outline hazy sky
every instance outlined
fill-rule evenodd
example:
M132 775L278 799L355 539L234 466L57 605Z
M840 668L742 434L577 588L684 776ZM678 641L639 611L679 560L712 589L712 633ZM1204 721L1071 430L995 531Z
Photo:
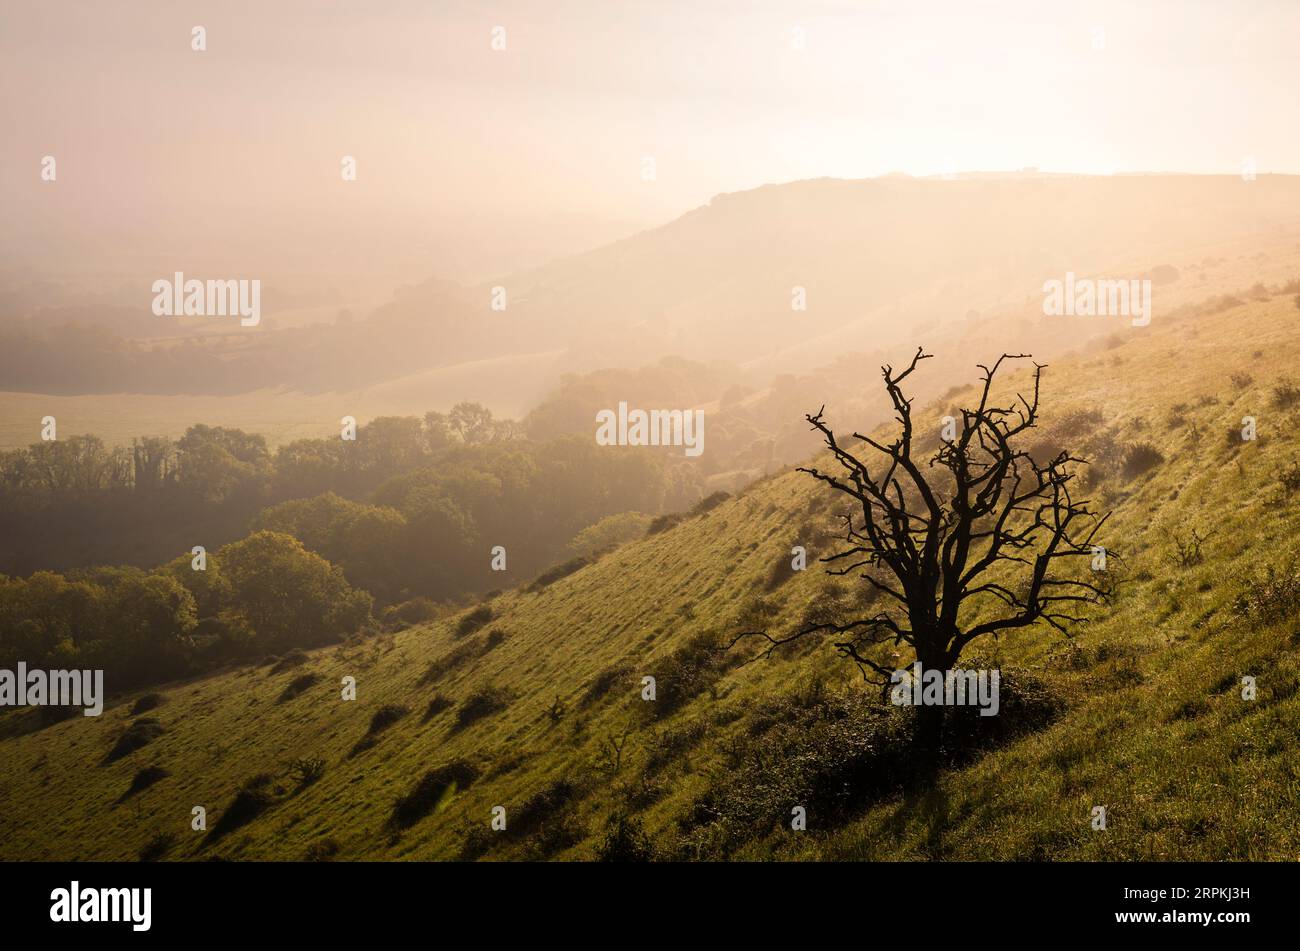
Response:
M599 244L670 219L720 193L802 178L1037 167L1049 171L1155 170L1236 174L1249 155L1263 172L1300 172L1300 126L1293 120L1300 81L1300 2L940 3L533 0L526 2L284 2L6 1L0 9L0 202L5 259L84 271L165 267L199 260L286 271L476 278ZM43 155L58 159L58 183L38 179ZM358 181L341 181L343 155L358 159ZM207 51L190 50L194 25L207 28ZM505 27L505 51L491 49L495 26ZM644 158L655 159L656 181L642 180Z

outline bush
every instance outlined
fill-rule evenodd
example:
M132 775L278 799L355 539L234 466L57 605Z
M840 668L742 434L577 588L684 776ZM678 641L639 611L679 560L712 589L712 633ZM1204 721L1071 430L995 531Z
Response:
M318 781L324 774L326 767L325 759L317 758L299 758L292 761L290 765L290 773L294 778L299 788L304 788Z
M729 492L723 491L716 491L697 502L690 510L689 514L693 516L701 515L717 507L731 497Z
M309 660L309 656L303 649L294 649L281 658L277 659L269 671L268 676L278 675L300 666Z
M454 702L449 698L440 694L436 694L430 701L426 708L423 718L423 722L427 722L445 710L453 706Z
M1300 567L1294 559L1282 567L1268 566L1263 574L1247 578L1243 587L1234 602L1234 611L1241 617L1264 623L1269 623L1293 618L1300 614Z
M577 786L566 778L552 782L526 800L510 814L505 835L512 839L524 837L535 831L575 799L579 791Z
M707 691L713 692L717 681L724 675L730 663L739 660L731 657L715 635L703 632L695 636L665 658L653 664L653 672L656 678L656 701L642 706L648 707L650 715L657 719L665 718L678 710L701 693Z
M1275 408L1280 409L1288 409L1300 402L1300 386L1295 385L1292 381L1284 379L1274 386L1272 393L1272 401Z
M725 857L745 842L788 822L792 805L803 805L822 829L839 824L883 797L929 778L913 747L913 710L888 704L858 691L834 696L816 688L781 699L756 712L749 732L738 737L727 751L730 766L679 821L685 837L683 857ZM945 720L943 759L948 765L960 765L978 753L1024 732L1042 728L1058 717L1065 706L1042 682L1026 674L1002 670L999 689L1000 711L997 717L982 717L974 706L948 708Z
M124 757L148 744L165 732L161 724L156 719L144 717L131 723L124 731L106 757L105 762L113 762Z
M603 553L644 535L651 520L650 516L637 512L623 512L605 517L579 532L567 545L567 554L586 557L593 560Z
M1292 494L1300 490L1300 460L1293 459L1288 467L1279 474L1279 483L1285 498L1290 498Z
M506 709L515 698L515 694L507 688L487 685L477 691L464 701L458 710L454 730L462 730L484 718Z
M576 572L591 563L589 558L582 556L576 556L559 565L552 567L537 577L526 589L531 592L539 592L555 582Z
M602 862L648 862L654 859L653 847L639 820L620 812L610 816L607 822L605 838L597 850L597 859Z
M304 855L304 861L311 862L321 862L330 861L340 852L340 847L337 841L331 838L326 838L313 843L309 846Z
M372 716L367 733L371 735L378 734L405 716L410 712L408 707L398 704L387 704L378 709Z
M120 797L119 802L123 801L160 781L171 774L159 765L149 765L138 770L126 792Z
M407 795L398 799L393 808L391 823L398 827L409 827L433 811L457 792L470 786L479 776L479 770L466 761L459 759L429 771L419 780Z
M434 620L439 616L440 610L438 604L428 597L418 597L386 608L383 612L383 620L390 625L399 626L414 626Z
M158 861L169 850L174 842L176 836L172 833L158 832L149 839L139 852L139 861L144 862Z
M605 669L595 678L584 693L578 704L582 707L587 707L604 698L616 686L625 681L629 687L633 682L633 671L631 667L625 664L619 664Z
M647 752L645 766L646 772L658 772L684 756L698 745L708 731L708 722L704 719L690 719L678 726L651 732L646 742Z
M268 788L274 779L269 774L260 773L246 781L210 832L210 837L215 840L247 824L255 819L274 803L275 797Z
M484 644L477 642L467 642L430 662L420 680L420 684L430 684L470 662L484 652Z
M791 557L783 554L775 559L764 583L764 590L770 593L794 578L797 573L793 567Z
M780 613L780 604L777 599L754 596L745 602L736 614L735 623L736 629L740 631L757 631L766 629Z
M661 533L670 529L678 524L684 519L684 515L680 513L669 513L657 517L652 520L648 526L645 533L647 538L648 537Z
M129 716L133 717L154 709L160 705L164 699L162 695L158 693L148 693L139 697L133 704L129 712Z
M580 843L586 838L588 828L571 812L566 812L542 824L532 837L531 850L536 857L544 859L549 858Z
M320 679L319 675L313 672L306 672L297 677L288 684L277 699L277 703L284 703L297 697L316 684Z
M483 627L493 619L493 611L489 605L482 604L465 614L458 623L452 634L457 638L462 638L474 633Z
M1121 465L1121 471L1126 478L1133 478L1146 472L1164 462L1164 457L1150 442L1139 442L1128 445L1124 450Z

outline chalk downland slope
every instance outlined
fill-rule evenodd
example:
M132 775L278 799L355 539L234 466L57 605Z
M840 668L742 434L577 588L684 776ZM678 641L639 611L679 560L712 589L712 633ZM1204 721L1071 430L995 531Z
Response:
M1121 595L1069 641L1043 627L971 648L969 666L998 666L1020 685L1012 731L973 750L927 790L907 786L896 758L898 724L828 643L808 641L751 664L757 644L718 653L710 645L744 629L793 630L806 616L850 617L864 605L863 585L826 575L815 558L830 551L840 500L805 475L787 471L544 585L523 578L480 610L375 640L311 652L307 663L277 672L269 665L161 687L148 742L113 760L106 757L132 723L133 696L117 697L99 719L77 716L33 731L24 711L0 721L0 859L365 859L729 857L795 859L1295 859L1300 853L1300 694L1300 584L1296 572L1298 477L1285 478L1300 454L1300 395L1286 380L1300 365L1296 290L1277 289L1158 314L1144 330L1116 322L1116 333L1045 372L1043 439L1098 449L1104 458L1092 495L1114 515L1105 540L1123 556ZM1175 557L1193 528L1206 538L1199 560ZM809 548L808 571L786 571L794 544ZM1234 440L1246 415L1258 419L1258 441ZM1148 443L1147 467L1125 461L1124 450ZM790 831L791 808L807 808L807 832ZM506 807L507 831L490 831L493 806ZM190 830L193 807L207 809L207 833ZM357 701L339 699L343 677L356 677ZM995 352L969 354L968 381ZM1107 808L1107 831L1091 829L1092 807ZM656 677L658 700L641 700L644 676ZM960 395L917 411L937 419ZM1257 699L1241 699L1244 676L1257 678ZM828 406L827 417L842 430L855 425Z

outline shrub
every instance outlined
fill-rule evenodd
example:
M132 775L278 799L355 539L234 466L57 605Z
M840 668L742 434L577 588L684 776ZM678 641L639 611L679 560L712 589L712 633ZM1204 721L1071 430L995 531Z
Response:
M311 844L304 854L304 861L311 862L321 862L330 861L340 852L340 847L337 841L332 838L326 838Z
M423 722L427 722L440 713L454 705L454 702L449 698L441 694L436 694L429 702L423 716Z
M731 497L729 492L723 491L716 491L698 501L690 510L689 515L696 516L701 515L717 507Z
M320 679L319 675L313 672L306 672L295 678L287 685L277 699L277 703L284 703L297 697L315 685Z
M1219 296L1208 298L1199 306L1199 313L1203 315L1213 315L1229 310L1244 303L1241 299L1233 295L1227 294Z
M274 663L269 672L270 677L287 671L306 663L309 659L309 655L301 649L294 649Z
M374 735L379 733L391 726L410 712L408 707L398 704L387 704L378 709L372 716L368 730L368 735Z
M420 684L429 684L440 679L452 671L456 670L500 644L504 639L504 634L494 640L490 634L486 641L477 640L464 643L447 653L431 661L420 680Z
M577 797L579 790L574 783L566 779L561 779L550 783L531 796L515 809L510 816L506 834L511 838L518 838L528 835L540 827L542 823L554 816Z
M174 833L158 832L149 839L139 852L139 861L144 862L158 861L170 849L175 839Z
M1295 385L1292 381L1284 379L1274 386L1272 393L1272 401L1275 408L1282 409L1288 409L1300 402L1300 386Z
M66 720L83 711L84 707L65 705L43 705L38 708L38 718L41 726L48 726Z
M1146 472L1164 462L1164 457L1150 442L1140 442L1127 445L1124 450L1121 465L1121 471L1126 478L1133 478Z
M603 553L644 535L652 517L639 512L623 512L608 516L580 531L566 547L568 555L584 556L593 560Z
M779 615L780 605L776 600L757 596L749 598L737 613L735 622L737 630L746 631L754 631L763 630Z
M1041 464L1055 458L1064 450L1074 451L1101 426L1102 416L1100 409L1092 408L1073 408L1059 413L1046 423L1027 450Z
M290 772L300 789L317 782L323 775L327 766L323 758L297 758L290 763Z
M764 583L764 591L772 592L794 578L796 571L792 566L790 558L783 555L775 559Z
M539 592L555 582L576 572L591 563L589 558L582 556L576 556L559 565L552 567L537 577L526 589L531 592Z
M678 822L684 834L683 857L726 856L749 839L759 837L789 820L791 804L802 804L823 828L840 823L884 796L929 779L912 745L912 710L884 703L859 691L834 696L818 689L782 698L759 711L748 734L739 735L726 752L731 765ZM976 707L950 707L945 724L943 760L951 766L965 762L981 751L1027 731L1042 728L1058 717L1065 705L1037 678L1003 669L1001 673L998 717L981 717Z
M123 732L107 755L105 762L112 762L124 757L148 744L164 733L164 729L157 719L144 717L131 723Z
M445 654L435 658L430 662L421 678L420 683L425 684L432 683L473 659L478 654L478 645L470 643L459 646Z
M398 827L408 827L432 812L457 792L470 786L479 776L479 770L465 760L459 759L433 769L424 774L407 795L398 799L394 804L391 823Z
M484 718L506 709L515 698L515 694L507 688L488 685L478 690L463 702L456 713L455 730L462 730Z
M1290 619L1300 613L1300 568L1294 559L1282 567L1268 566L1263 574L1247 578L1243 587L1234 602L1234 610L1239 616L1266 623Z
M597 850L597 859L602 862L648 862L654 859L653 847L639 820L621 812L610 816L607 822L605 838Z
M453 633L456 638L463 638L477 631L491 621L494 615L490 605L481 604L465 614L458 623Z
M1193 567L1202 563L1204 559L1202 548L1213 532L1201 535L1197 528L1192 527L1187 535L1174 532L1169 537L1170 551L1166 559L1171 566L1178 569L1184 569Z
M708 722L703 719L689 719L678 726L651 732L646 742L647 751L645 769L649 772L657 772L684 756L691 750L698 745L708 731Z
M707 691L714 692L716 683L725 673L732 659L714 634L704 633L693 636L681 647L653 665L656 678L656 701L644 705L652 717L661 719L674 713L701 693Z
M211 831L210 837L215 840L247 824L255 819L274 803L274 796L268 788L274 779L269 774L261 773L251 778L243 785Z
M1295 492L1300 490L1300 461L1293 459L1289 466L1279 474L1279 482L1285 498L1289 498Z
M158 693L148 693L139 697L133 704L129 712L129 716L136 716L154 709L160 705L164 699L162 695Z
M397 604L391 605L383 610L383 620L391 625L413 626L437 619L440 613L439 605L428 597L419 597Z
M532 837L531 850L538 858L548 858L580 843L586 837L587 829L574 813L567 812L543 822Z
M171 774L159 765L151 765L142 768L135 774L126 792L120 797L119 802L124 800L138 793L160 781Z
M602 699L616 686L621 683L632 684L633 671L631 667L625 664L619 664L605 669L595 678L584 693L578 704L582 707L587 707Z
M646 530L646 536L649 537L663 532L672 528L681 522L684 518L683 513L671 513L657 516L651 521Z
M1233 372L1230 377L1231 382L1236 389L1243 390L1249 387L1254 381L1253 377L1248 373L1242 372Z

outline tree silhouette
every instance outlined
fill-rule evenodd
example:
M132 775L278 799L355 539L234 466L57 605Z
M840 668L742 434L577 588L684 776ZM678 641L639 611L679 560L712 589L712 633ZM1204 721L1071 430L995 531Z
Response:
M990 368L980 364L984 381L976 408L960 410L960 429L943 438L934 454L920 464L911 403L901 385L927 355L920 347L906 369L896 374L888 364L880 369L900 428L892 442L885 443L855 432L852 438L875 452L871 467L840 441L824 418L825 407L806 419L821 435L842 472L825 472L811 466L799 469L856 500L855 510L844 517L846 531L841 549L821 559L833 575L857 574L889 604L884 611L843 623L814 623L782 638L749 631L736 638L761 637L770 642L764 657L780 646L809 635L835 635L835 648L858 665L867 680L887 687L892 671L873 648L886 644L909 646L924 670L952 670L964 648L981 637L1042 623L1062 632L1078 621L1081 605L1109 600L1110 587L1082 572L1064 573L1061 559L1096 556L1092 541L1108 516L1099 518L1071 494L1072 466L1085 462L1065 449L1041 463L1018 445L1020 437L1037 424L1042 365L1034 364L1032 398L1018 394L1009 407L992 404L993 379L1005 361L1029 358L1024 354L1003 354ZM918 706L913 744L927 761L937 761L943 734L944 706Z

